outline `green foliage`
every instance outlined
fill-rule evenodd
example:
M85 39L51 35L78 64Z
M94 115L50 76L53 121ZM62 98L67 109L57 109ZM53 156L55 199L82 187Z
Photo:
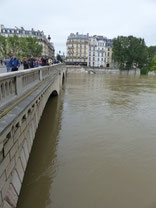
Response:
M156 54L151 61L150 64L150 71L156 71Z
M147 67L144 67L140 69L140 74L143 75L147 75L149 70L148 69Z
M151 62L153 58L156 54L156 46L151 46L147 48L148 50L148 58L149 64Z
M57 59L59 62L63 62L63 61L60 55L58 53L57 55Z
M42 50L42 46L38 43L37 38L33 37L34 38L28 37L19 37L16 35L12 36L14 37L10 36L8 37L0 36L0 53L4 59L5 58L8 56L11 57L14 52L21 60L24 57L28 57L32 55L35 57L41 56Z
M7 42L5 37L1 36L0 37L0 54L3 58L7 56Z
M148 54L147 47L146 47L144 39L138 38L131 36L126 37L122 36L119 36L113 40L113 59L114 61L119 63L120 67L120 69L128 69L128 70L134 67L142 68L143 66L147 64L147 60Z

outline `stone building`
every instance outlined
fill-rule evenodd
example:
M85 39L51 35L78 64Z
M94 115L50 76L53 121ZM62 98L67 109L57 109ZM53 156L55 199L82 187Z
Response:
M89 38L89 51L88 62L88 66L95 67L110 67L112 62L112 40L107 38L103 36L97 36L95 35Z
M0 25L0 35L2 35L6 37L15 35L15 34L20 37L36 37L38 41L38 43L42 45L43 49L42 52L42 56L52 57L54 60L55 52L55 51L53 43L51 42L50 41L51 38L50 37L46 38L46 36L45 36L43 31L36 31L33 29L29 30L25 30L23 27L19 28L18 27L12 28L5 28L4 25Z
M89 34L85 34L87 35L76 33L77 34L72 33L68 36L67 43L67 52L66 63L72 65L82 65L87 66L88 59L88 55L89 39Z
M75 65L83 65L93 67L111 67L112 65L112 40L107 38L108 37L93 35L95 36L89 36L89 34L85 35L77 33L75 34L71 33L67 40L67 55L66 64Z

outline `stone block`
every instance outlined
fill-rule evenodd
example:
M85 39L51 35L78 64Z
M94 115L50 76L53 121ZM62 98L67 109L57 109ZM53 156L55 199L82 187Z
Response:
M2 207L2 201L3 203L2 196L2 192L0 190L0 208Z
M27 162L29 158L29 154L26 140L25 139L23 146L24 151L25 155L26 161Z
M2 150L4 145L2 144L4 143L0 143L0 153Z
M23 169L25 170L27 164L26 161L25 154L23 148L22 148L20 156Z
M22 183L24 175L24 170L21 163L21 159L19 157L18 163L17 161L16 169L21 182Z
M18 141L16 141L16 144L15 142L9 153L10 155L10 159L12 159L15 155L18 150Z
M3 160L0 165L0 177L2 175L9 163L10 162L9 157L9 153Z
M6 173L7 177L7 179L15 167L15 158L12 158L12 159L9 163L6 169Z
M27 125L26 119L21 125L21 133L24 131Z
M12 205L9 205L7 201L4 200L3 208L10 208L14 208L10 206Z
M33 135L32 130L32 126L30 124L29 129L29 133L31 142L31 146L33 142Z
M8 190L10 182L12 177L9 177L5 183L5 184L2 189L2 199L4 199Z
M6 130L1 136L0 139L0 143L1 143L5 140L7 136L11 131L11 126L9 126ZM6 125L8 121L6 119L5 121L2 125L1 123L0 130L6 127L4 127ZM4 123L4 126L3 125Z
M13 145L13 138L12 137L8 139L8 140L4 145L4 155L6 156L12 147Z
M10 184L8 190L6 194L5 199L11 207L15 208L17 204L18 198L18 196L12 184Z
M18 146L20 147L22 144L24 140L24 134L22 133L18 139Z
M31 150L32 144L30 137L30 136L26 138L26 139L28 150L29 155Z
M17 194L19 195L21 187L21 182L18 175L16 169L13 174L12 181L13 182L11 182Z
M19 128L14 132L13 138L14 142L15 143L20 136L21 134L21 127L17 127Z
M0 191L5 184L6 180L6 175L5 171L4 171L0 178Z

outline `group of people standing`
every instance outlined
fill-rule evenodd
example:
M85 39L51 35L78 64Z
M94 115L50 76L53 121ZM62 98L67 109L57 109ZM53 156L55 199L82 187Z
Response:
M57 61L52 61L52 59L49 59L45 57L42 57L41 60L39 60L35 59L32 55L28 60L26 56L25 58L24 56L23 61L19 61L17 57L16 59L16 54L13 54L12 58L10 59L8 58L4 61L7 69L7 72L19 71L18 70L21 64L23 64L23 69L25 69L36 68L36 67L49 65L57 63Z

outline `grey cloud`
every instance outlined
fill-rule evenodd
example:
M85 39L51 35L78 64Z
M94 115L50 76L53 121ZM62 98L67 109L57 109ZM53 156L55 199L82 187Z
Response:
M72 0L60 0L59 2L55 0L43 0L45 1L37 0L22 0L24 1L18 0L0 0L0 6L1 10L0 15L0 22L9 27L19 26L23 26L28 29L31 28L42 30L48 35L50 34L54 43L56 50L56 52L60 50L66 52L66 39L70 32L79 32L83 33L98 34L106 36L112 38L118 35L134 35L138 37L143 37L148 45L156 45L156 36L155 27L156 17L155 13L156 7L155 0L108 0L78 0L80 1Z

